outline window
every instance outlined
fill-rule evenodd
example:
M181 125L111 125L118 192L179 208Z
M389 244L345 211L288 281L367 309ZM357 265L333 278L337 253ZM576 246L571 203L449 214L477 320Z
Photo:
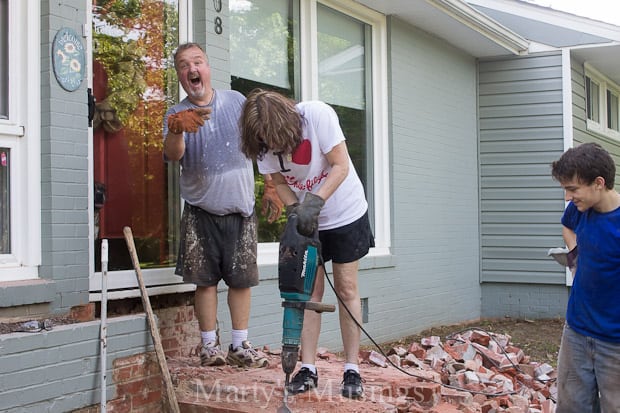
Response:
M586 63L585 67L586 75L585 77L587 129L616 139L620 139L620 131L619 126L620 110L619 105L620 87L611 81Z
M8 61L8 39L9 35L8 28L8 0L0 0L0 119L8 119L8 70L9 66Z
M389 196L386 131L387 113L373 110L385 97L385 33L384 20L382 16L351 1L277 0L229 0L231 20L231 64L232 88L246 95L254 86L278 91L296 100L319 99L331 105L338 114L352 159L365 188L377 246L376 253L389 246ZM286 218L281 219L273 228L262 219L259 223L259 241L266 243L277 241ZM259 247L259 257L269 246L262 243ZM258 197L260 192L262 178L257 176Z
M586 77L586 84L587 106L587 118L597 123L601 122L600 121L599 112L599 103L600 99L599 84L595 81L590 78L591 77Z
M614 131L619 132L619 117L618 94L611 90L607 90L607 128Z
M179 1L141 0L129 2L116 2L112 8L107 1L92 0L93 49L93 93L97 101L93 132L93 185L95 193L94 212L94 251L95 271L100 271L101 240L108 239L110 271L132 270L133 266L129 258L122 228L128 225L132 230L141 266L146 269L168 268L175 265L177 255L181 206L178 183L179 177L179 166L163 162L162 120L168 107L179 101L178 82L171 58L173 52L179 44Z
M11 254L10 237L10 182L9 178L10 172L10 148L0 148L0 255Z
M357 171L362 181L370 205L372 205L372 176L369 172L372 168L368 161L372 156L372 82L370 35L373 28L368 24L323 5L319 4L317 10L318 75L319 99L331 105L338 115L344 133L347 139L348 150ZM372 212L369 216L373 222Z
M37 278L41 257L40 219L41 215L40 188L40 69L39 0L0 0L0 282Z

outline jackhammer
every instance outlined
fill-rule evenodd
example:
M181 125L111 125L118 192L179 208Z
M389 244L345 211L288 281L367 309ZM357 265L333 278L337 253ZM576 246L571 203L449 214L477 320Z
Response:
M292 213L289 217L280 241L278 270L280 295L283 300L283 330L281 362L285 377L283 406L277 411L281 413L289 412L287 401L289 380L299 358L299 351L305 310L311 310L319 312L335 312L335 305L310 301L314 286L318 268L322 263L319 238L316 230L311 238L299 233L297 227L298 216Z

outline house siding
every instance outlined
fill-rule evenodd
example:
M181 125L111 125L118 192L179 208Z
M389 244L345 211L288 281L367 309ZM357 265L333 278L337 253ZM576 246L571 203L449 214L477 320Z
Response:
M572 146L587 142L597 142L611 154L615 161L616 165L616 188L620 190L620 142L612 138L588 130L586 120L586 103L585 80L585 72L583 62L572 58L571 64L572 101L573 137L573 142Z
M476 128L476 63L474 59L444 42L393 17L389 22L390 90L391 135L393 252L399 262L395 274L381 283L389 292L382 298L381 307L395 306L387 327L403 333L416 332L426 327L480 318L478 202L478 174Z
M546 255L550 247L563 245L559 223L564 206L562 189L550 176L550 163L563 152L562 69L562 53L547 53L518 57L483 60L479 62L479 98L481 218L481 257L482 317L518 316L533 317L563 315L568 293L565 283L565 270ZM549 299L549 305L540 305L538 292L541 288L563 299Z
M81 34L86 14L84 1L61 2L41 1L41 194L42 209L41 213L42 261L39 272L41 279L53 280L55 293L51 307L52 312L68 312L71 307L88 303L89 241L88 186L88 130L87 83L86 78L75 92L63 90L54 77L51 56L51 46L57 31L63 27L68 27ZM86 38L83 43L86 48Z

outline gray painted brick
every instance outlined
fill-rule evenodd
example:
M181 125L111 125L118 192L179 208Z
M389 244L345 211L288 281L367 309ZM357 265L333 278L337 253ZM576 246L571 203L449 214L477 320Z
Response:
M0 411L13 413L28 411L36 412L45 411L67 411L97 403L99 395L99 349L99 321L59 326L48 333L20 333L0 335L0 387L4 390L0 395ZM113 359L139 354L152 350L151 340L144 315L134 316L109 318L108 339L108 356L106 363L111 374ZM108 385L108 398L115 398L115 388Z
M55 289L55 284L49 280L44 282L30 283L24 283L20 285L0 285L0 307L8 307L47 302L52 300Z

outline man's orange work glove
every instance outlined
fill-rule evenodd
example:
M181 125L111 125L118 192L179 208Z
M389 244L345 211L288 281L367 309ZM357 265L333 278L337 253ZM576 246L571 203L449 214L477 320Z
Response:
M265 178L264 190L261 205L261 211L262 215L267 217L267 222L272 223L278 219L282 213L284 207L283 203L279 197L272 179Z
M198 108L194 109L190 109L168 115L168 130L175 134L180 134L183 132L189 132L193 133L197 132L200 126L204 125L204 120L210 119L211 108Z

